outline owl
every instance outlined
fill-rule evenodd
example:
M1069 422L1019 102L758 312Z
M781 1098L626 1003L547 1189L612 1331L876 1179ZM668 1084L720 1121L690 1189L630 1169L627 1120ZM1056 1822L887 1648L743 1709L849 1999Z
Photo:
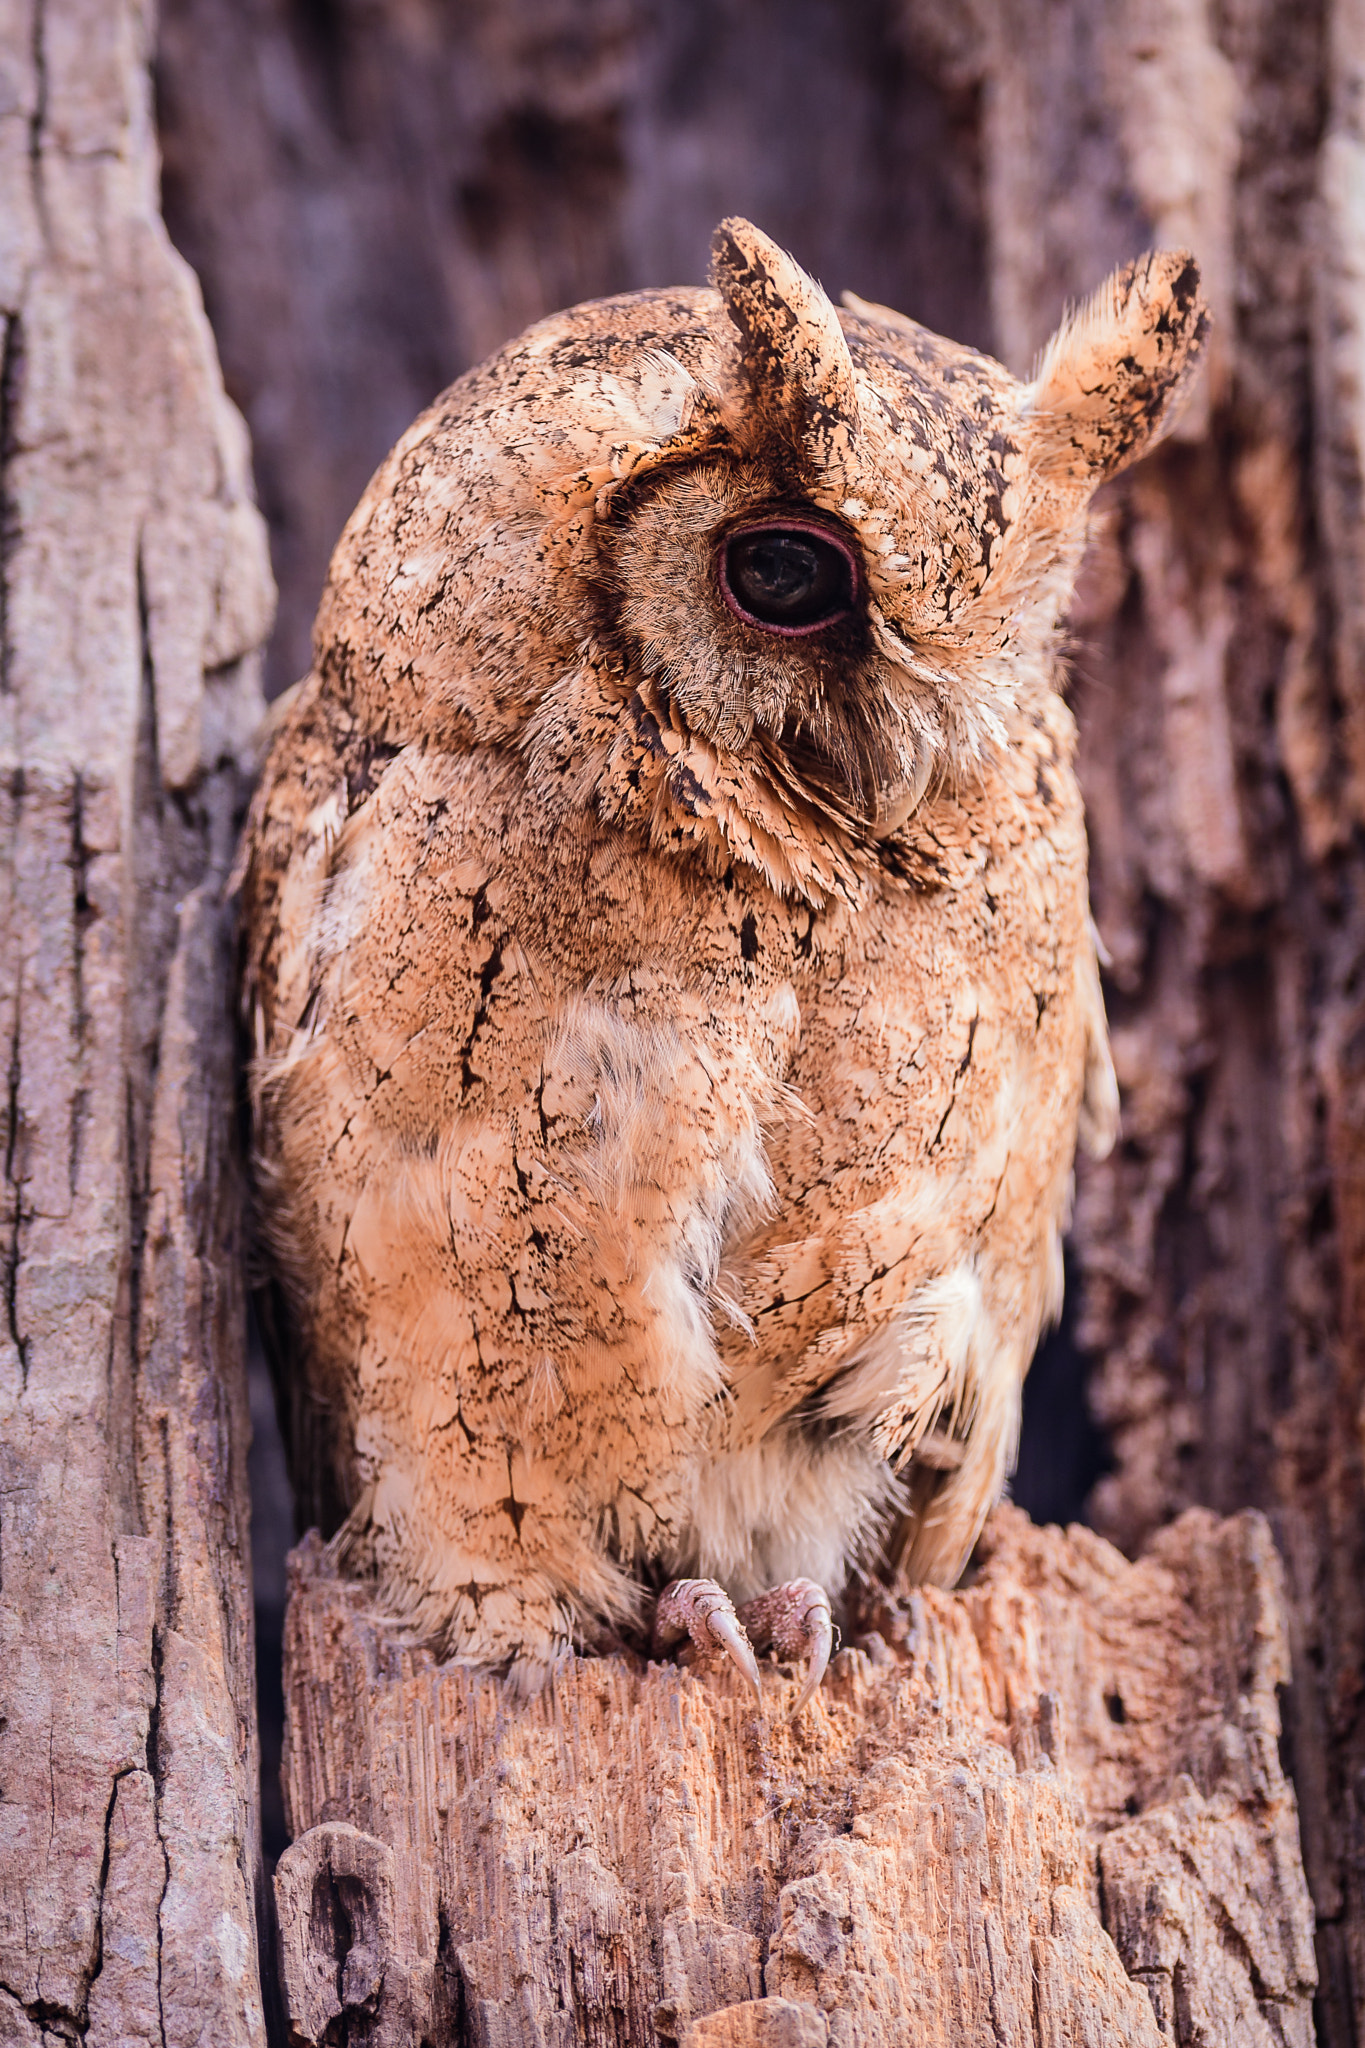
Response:
M372 481L336 548L315 629L315 666L278 716L240 862L257 1204L275 1302L290 1458L303 1503L386 1614L454 1657L536 1687L573 1652L634 1638L727 1653L759 1689L756 1649L801 1663L806 1699L828 1661L840 1591L879 1560L913 1580L953 1583L1011 1466L1029 1357L1057 1306L1075 1144L1109 1145L1117 1111L1088 905L1085 832L1058 649L1093 490L1151 443L1197 360L1207 323L1192 258L1161 252L1120 271L1058 331L1028 383L894 312L847 295L842 308L754 225L732 218L715 232L711 288L632 292L547 318L453 385L404 436Z

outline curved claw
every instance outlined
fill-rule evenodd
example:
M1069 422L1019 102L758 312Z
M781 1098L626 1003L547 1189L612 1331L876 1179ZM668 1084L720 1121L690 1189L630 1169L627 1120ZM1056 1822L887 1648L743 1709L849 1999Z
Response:
M675 1580L661 1593L656 1604L653 1639L656 1650L668 1650L686 1634L701 1651L723 1651L750 1684L761 1709L762 1697L758 1668L752 1646L726 1591L712 1579Z
M795 1720L819 1687L834 1650L836 1633L827 1599L817 1606L814 1602L805 1617L808 1648L805 1679L788 1718Z
M805 1661L805 1678L789 1717L795 1720L819 1686L838 1640L826 1589L811 1579L794 1579L745 1603L738 1617L755 1643L762 1648L770 1645L782 1658Z
M763 1704L759 1672L753 1649L735 1615L722 1609L715 1609L707 1618L707 1628L752 1687L759 1707Z

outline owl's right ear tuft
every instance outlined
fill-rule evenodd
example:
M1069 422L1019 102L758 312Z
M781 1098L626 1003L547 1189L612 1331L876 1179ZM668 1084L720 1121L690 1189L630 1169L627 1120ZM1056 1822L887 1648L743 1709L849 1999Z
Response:
M1088 490L1136 460L1171 425L1201 355L1210 322L1195 258L1186 251L1157 251L1115 272L1084 306L1071 313L1045 349L1024 398L1023 415L1033 421L1037 471L1053 483Z

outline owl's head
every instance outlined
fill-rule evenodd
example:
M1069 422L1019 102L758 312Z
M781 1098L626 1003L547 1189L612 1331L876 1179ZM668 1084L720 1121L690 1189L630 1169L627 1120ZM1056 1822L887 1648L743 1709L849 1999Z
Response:
M398 743L520 745L542 790L563 804L588 805L663 846L755 862L778 886L817 896L838 884L945 779L966 777L1008 738L1019 690L1046 677L1058 621L1069 597L1093 489L1151 445L1196 361L1207 325L1193 259L1155 253L1117 273L1055 336L1030 383L896 314L849 297L840 311L790 257L745 220L726 220L715 233L712 291L646 292L589 304L540 323L454 387L408 432L374 480L339 542L317 626L316 663L366 731Z

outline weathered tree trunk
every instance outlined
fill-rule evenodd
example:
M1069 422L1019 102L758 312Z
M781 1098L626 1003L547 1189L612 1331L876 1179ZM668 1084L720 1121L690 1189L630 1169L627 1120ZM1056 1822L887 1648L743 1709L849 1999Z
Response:
M196 284L168 243L158 215L147 16L134 0L19 0L0 15L0 464L0 802L3 806L0 1021L9 1086L0 1098L4 1299L0 1357L0 2040L257 2044L265 2039L255 1917L259 1861L245 1449L240 1198L233 1162L234 1091L223 892L242 789L241 759L260 709L257 650L269 629L272 592L241 422L226 403Z

